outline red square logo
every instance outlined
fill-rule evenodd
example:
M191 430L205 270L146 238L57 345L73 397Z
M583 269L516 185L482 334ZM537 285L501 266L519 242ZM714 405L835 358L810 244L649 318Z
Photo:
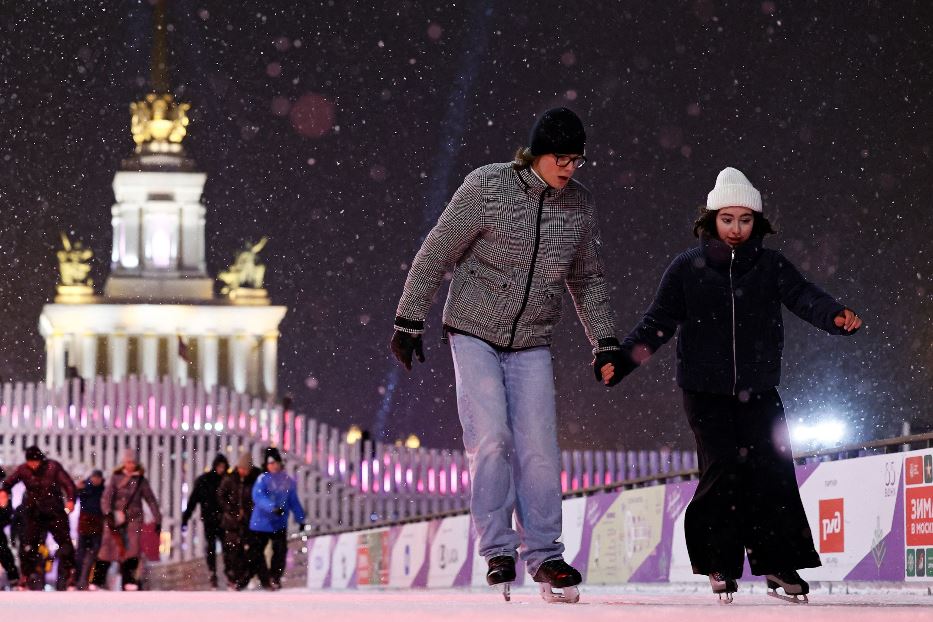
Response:
M905 459L906 484L909 485L924 484L923 469L923 456L916 456Z
M844 553L844 499L843 498L819 500L819 513L820 553Z

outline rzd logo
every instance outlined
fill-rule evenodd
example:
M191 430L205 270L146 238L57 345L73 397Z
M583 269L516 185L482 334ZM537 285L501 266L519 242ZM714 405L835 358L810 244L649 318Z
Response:
M820 553L844 553L844 498L837 499L827 499L819 501L820 529Z

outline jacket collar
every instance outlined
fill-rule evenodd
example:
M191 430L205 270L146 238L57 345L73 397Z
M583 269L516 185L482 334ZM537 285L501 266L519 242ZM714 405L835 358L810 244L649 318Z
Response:
M728 269L731 263L734 272L744 275L757 261L762 249L763 238L759 236L753 237L734 249L735 255L733 260L733 248L720 240L701 232L699 244L708 265L716 269Z
M546 192L546 199L552 199L559 196L566 188L559 190L551 187L529 168L517 169L516 174L520 185L525 193L537 199L541 197L542 193Z

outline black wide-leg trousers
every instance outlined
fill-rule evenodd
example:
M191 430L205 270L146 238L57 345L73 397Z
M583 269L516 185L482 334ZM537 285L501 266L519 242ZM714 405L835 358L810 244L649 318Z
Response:
M718 571L731 578L740 578L746 553L753 574L762 575L795 569L821 566L799 494L783 405L776 388L746 397L684 391L684 406L696 440L701 475L697 490L686 512L685 523L686 541L693 572L705 575Z

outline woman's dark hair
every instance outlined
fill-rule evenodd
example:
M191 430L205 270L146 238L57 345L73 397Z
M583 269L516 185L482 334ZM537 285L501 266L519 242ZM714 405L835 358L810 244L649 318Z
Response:
M513 169L520 170L529 168L533 163L536 157L531 154L530 148L524 147L520 147L515 153L512 164Z
M699 214L694 224L693 231L695 237L700 237L700 233L703 232L715 239L719 239L716 224L716 217L719 210L709 210L705 206L699 208ZM754 222L751 237L763 237L769 234L776 234L777 230L772 225L768 219L760 212L753 211Z

